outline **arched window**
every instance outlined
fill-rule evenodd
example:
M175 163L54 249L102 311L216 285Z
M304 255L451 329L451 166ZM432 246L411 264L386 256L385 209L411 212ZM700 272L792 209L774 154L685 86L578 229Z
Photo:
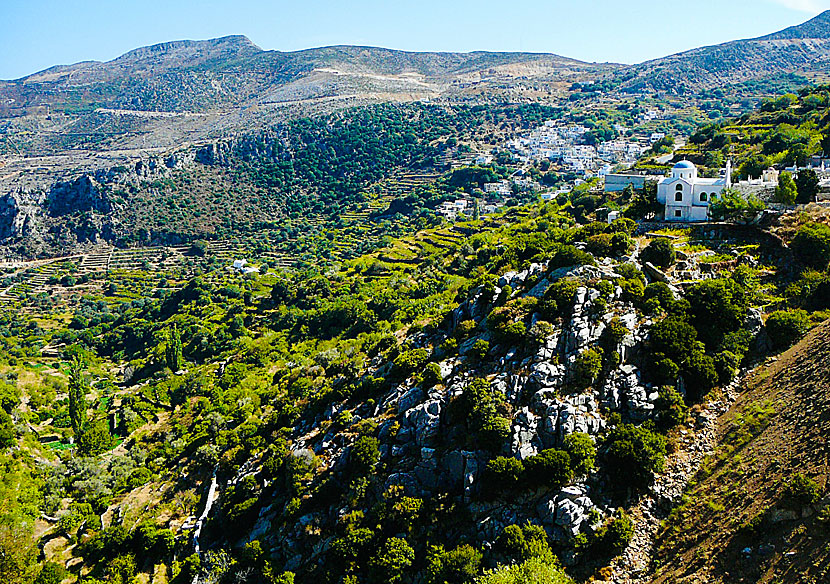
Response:
M683 186L682 184L678 184L676 187L676 191L681 191L683 190Z
M681 192L677 192L675 196L675 201L678 202L682 202L683 200L683 193Z
M700 195L700 201L702 202L706 202L708 201L708 197L707 193L703 192Z

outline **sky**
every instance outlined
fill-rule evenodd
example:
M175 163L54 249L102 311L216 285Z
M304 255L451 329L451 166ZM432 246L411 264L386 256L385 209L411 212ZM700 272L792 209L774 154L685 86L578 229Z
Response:
M228 0L224 1L144 0L0 0L0 79L16 79L54 65L90 60L108 61L136 47L179 39L205 39L241 33L264 49L287 51L338 44L367 45L414 51L470 51L477 50L547 52L589 61L636 63L697 47L767 34L804 21L830 7L830 0L581 0L421 0L415 3L408 0Z

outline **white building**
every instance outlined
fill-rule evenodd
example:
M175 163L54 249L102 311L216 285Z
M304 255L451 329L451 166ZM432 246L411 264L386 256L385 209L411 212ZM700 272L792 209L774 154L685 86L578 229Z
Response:
M727 166L721 178L699 178L697 169L694 164L686 160L677 163L672 169L672 175L659 181L657 188L657 200L665 205L665 219L671 221L707 221L709 216L709 203L715 198L726 188L731 186L731 162L727 162Z

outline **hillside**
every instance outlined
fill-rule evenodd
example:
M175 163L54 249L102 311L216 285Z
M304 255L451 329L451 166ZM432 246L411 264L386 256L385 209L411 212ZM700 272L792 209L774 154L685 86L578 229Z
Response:
M659 538L659 550L654 560L658 570L653 582L683 584L757 582L822 582L830 580L830 550L827 546L830 524L827 498L819 495L828 491L828 437L830 425L830 322L826 322L772 363L757 369L741 387L741 395L731 409L719 420L719 445L715 454L705 462L684 498L685 503L673 512Z
M676 448L695 448L696 412L747 364L798 337L827 315L826 258L820 272L792 273L806 257L798 244L790 251L758 228L679 229L639 235L633 221L599 222L579 206L579 192L569 201L515 207L483 220L409 231L373 252L322 269L283 270L250 249L239 252L260 270L245 274L227 268L233 255L209 245L199 255L172 248L156 255L102 259L40 263L20 273L14 285L30 289L24 301L3 298L0 364L0 456L4 505L0 510L0 547L13 567L0 574L16 584L37 571L50 570L88 582L155 578L153 582L306 582L497 583L522 574L552 582L606 575L605 566L625 549L636 530L629 512L650 490ZM664 257L666 242L683 264ZM27 553L40 544L45 557Z
M636 65L621 73L625 80L621 87L627 91L654 90L685 94L695 94L702 90L739 84L752 80L757 81L787 73L797 73L812 79L825 80L830 62L830 10L805 23L779 32L753 39L739 40L713 46L699 48Z

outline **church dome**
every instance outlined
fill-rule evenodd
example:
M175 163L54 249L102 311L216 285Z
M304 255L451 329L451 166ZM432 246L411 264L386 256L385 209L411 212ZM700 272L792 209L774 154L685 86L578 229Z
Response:
M691 162L687 160L682 160L674 165L673 169L681 170L688 169L696 169L695 165Z

